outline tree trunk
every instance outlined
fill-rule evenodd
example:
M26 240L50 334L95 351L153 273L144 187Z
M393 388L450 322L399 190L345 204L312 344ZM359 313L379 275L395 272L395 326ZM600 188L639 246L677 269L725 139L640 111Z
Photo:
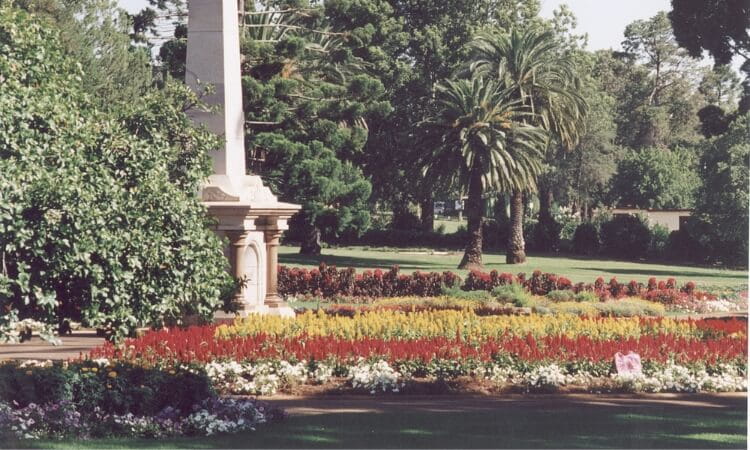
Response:
M434 231L434 197L431 192L424 197L420 203L420 220L423 231L430 232Z
M302 243L301 242L300 254L309 255L321 255L321 247L320 242L321 232L314 223L305 222L304 233Z
M540 177L539 182L539 204L540 208L539 213L539 221L551 219L551 207L553 200L553 195L552 190L547 180L543 179L545 177Z
M483 268L482 261L482 215L483 211L482 186L481 173L477 170L473 170L469 182L468 198L466 204L466 210L468 222L468 239L464 255L458 268L472 270Z
M508 244L506 252L506 263L511 264L516 264L525 262L526 258L525 251L525 244L523 234L523 218L524 212L523 193L520 191L513 191L511 198L511 212L510 225L511 227L508 240Z

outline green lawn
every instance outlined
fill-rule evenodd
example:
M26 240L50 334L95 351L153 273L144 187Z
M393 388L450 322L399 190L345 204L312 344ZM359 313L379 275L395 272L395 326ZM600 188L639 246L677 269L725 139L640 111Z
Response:
M694 281L702 287L734 288L747 285L747 271L730 270L713 268L628 262L596 259L530 255L526 263L519 265L509 265L505 263L505 255L497 253L484 253L485 270L495 269L501 272L530 272L537 269L565 276L576 282L592 282L599 276L603 276L608 281L614 275L621 281L637 280L643 282L652 276L662 279L673 277L680 282ZM387 268L393 265L399 265L402 271L455 271L465 277L466 271L460 271L456 269L463 252L454 252L447 254L429 254L429 252L417 252L370 249L359 247L324 249L321 256L298 255L298 247L281 247L279 261L287 266L316 267L320 261L340 267L353 267L358 269Z
M416 412L405 410L369 412L328 413L291 417L285 422L262 427L257 432L209 437L162 440L96 440L77 442L38 442L33 445L43 448L311 448L617 448L746 448L747 416L745 408L673 406L666 407L655 404L632 406L611 406L594 403L556 407L511 404L484 411L446 411ZM18 446L14 441L8 446Z

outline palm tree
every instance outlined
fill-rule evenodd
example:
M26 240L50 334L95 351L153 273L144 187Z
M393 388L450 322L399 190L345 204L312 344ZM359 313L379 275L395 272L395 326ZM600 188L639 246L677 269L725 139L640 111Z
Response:
M482 32L471 42L472 56L469 68L472 73L497 80L507 89L511 91L513 97L531 112L531 123L542 128L565 148L574 147L582 131L587 105L580 93L580 81L575 62L571 54L563 49L553 32L537 28L529 28L524 30L513 29L509 34L496 30ZM511 199L511 230L506 251L506 261L511 264L525 262L525 246L523 232L524 191L534 190L535 185L513 188Z
M468 231L469 235L464 256L458 268L474 269L482 267L482 233L483 195L489 189L507 190L520 189L532 185L541 168L541 153L539 149L545 138L544 133L536 127L524 124L521 120L529 114L522 110L522 104L512 98L512 91L501 88L497 82L480 77L448 81L437 86L437 111L426 123L438 137L439 141L424 163L426 177L437 180L442 179L457 184L468 192L467 207ZM512 148L507 145L510 140L514 143Z

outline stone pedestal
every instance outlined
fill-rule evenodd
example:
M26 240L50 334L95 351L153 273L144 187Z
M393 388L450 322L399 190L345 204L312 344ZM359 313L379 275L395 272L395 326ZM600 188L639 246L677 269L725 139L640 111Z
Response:
M229 244L225 251L234 277L243 282L243 288L234 296L240 314L263 313L294 315L293 311L283 301L277 293L277 262L279 238L287 226L287 220L300 209L299 205L279 202L258 176L247 175L244 142L244 116L242 100L237 0L189 0L188 34L186 68L186 83L197 92L202 93L210 86L212 93L201 98L204 103L215 107L216 111L195 109L188 112L194 121L224 138L224 145L212 153L213 173L201 190L200 195L210 214L217 219L216 233L227 238Z
M251 205L241 205L231 202L206 202L209 211L218 221L215 231L221 236L226 237L229 244L225 252L229 260L233 276L243 282L242 287L235 295L234 300L238 315L243 316L252 313L265 313L286 316L293 316L294 312L279 295L277 282L279 238L287 228L287 219L297 211L297 205L278 203L271 209L256 208Z

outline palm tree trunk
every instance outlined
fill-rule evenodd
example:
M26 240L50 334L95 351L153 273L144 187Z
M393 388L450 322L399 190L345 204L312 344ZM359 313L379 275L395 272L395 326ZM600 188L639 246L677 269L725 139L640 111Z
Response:
M510 204L511 213L510 222L511 229L509 235L506 253L506 263L511 264L516 264L525 262L526 258L525 251L525 244L523 234L523 217L524 213L523 194L521 191L513 191Z
M483 209L481 173L477 170L473 170L469 182L468 196L466 204L466 210L468 222L468 239L464 255L458 268L472 270L483 268L482 261L482 217Z

